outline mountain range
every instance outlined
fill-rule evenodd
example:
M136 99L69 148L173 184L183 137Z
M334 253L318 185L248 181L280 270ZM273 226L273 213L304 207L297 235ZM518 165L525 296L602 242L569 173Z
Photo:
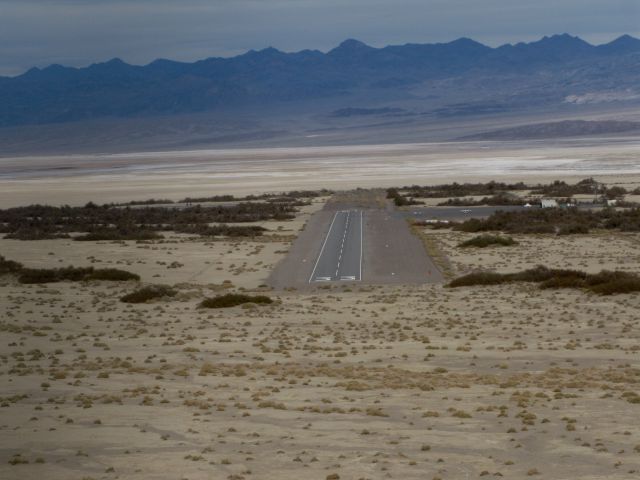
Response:
M190 63L160 59L143 66L130 65L118 59L81 68L52 65L43 69L33 68L17 77L0 77L0 126L4 127L102 119L124 119L246 109L266 111L275 106L305 105L327 115L342 116L367 114L369 108L387 115L400 115L414 105L428 105L432 113L443 116L508 110L602 98L612 101L636 100L640 94L640 40L626 34L607 44L595 46L575 36L563 34L543 38L536 42L512 44L492 48L467 38L440 44L412 44L374 48L352 38L326 53L315 50L286 53L273 48L250 52L231 58L211 58ZM331 110L325 112L322 105L331 105Z

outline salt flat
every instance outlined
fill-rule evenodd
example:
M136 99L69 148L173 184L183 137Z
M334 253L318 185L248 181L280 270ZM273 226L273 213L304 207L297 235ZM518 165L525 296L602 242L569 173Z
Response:
M320 147L195 150L165 152L15 157L0 158L0 208L35 203L64 204L81 204L88 201L109 202L125 199L169 198L176 200L188 196L221 194L242 194L316 188L349 189L356 185L363 187L382 187L417 183L428 184L454 181L509 180L543 181L553 179L578 180L592 175L607 183L626 183L640 180L640 163L637 156L640 151L640 137L514 142L413 143L409 144Z

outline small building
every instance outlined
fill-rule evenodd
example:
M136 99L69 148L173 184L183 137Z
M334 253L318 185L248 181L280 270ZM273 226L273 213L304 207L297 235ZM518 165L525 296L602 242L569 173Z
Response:
M541 201L541 207L544 208L553 208L558 207L558 202L554 199L546 198L542 198Z

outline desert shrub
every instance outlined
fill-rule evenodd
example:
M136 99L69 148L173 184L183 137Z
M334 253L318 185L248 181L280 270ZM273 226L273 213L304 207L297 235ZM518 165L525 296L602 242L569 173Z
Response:
M469 183L461 184L457 183L428 186L421 186L415 185L408 187L403 187L403 190L408 191L410 195L415 197L432 198L438 198L457 197L485 195L494 196L506 191L525 190L531 188L521 182L514 184L507 184L499 182L491 181L486 183Z
M565 225L560 226L558 230L558 235L584 234L589 233L589 227L584 224L574 223L571 224Z
M427 227L434 230L451 228L457 223L450 221L432 221L416 220L412 222L412 226Z
M223 204L205 206L199 205L177 208L170 206L157 206L152 204L137 208L108 205L100 206L90 203L82 207L33 205L0 210L0 232L12 238L23 239L33 239L56 238L67 236L72 232L86 233L76 239L80 241L111 240L147 240L161 237L155 232L177 230L184 225L197 225L206 227L213 223L244 223L275 219L280 220L293 219L297 211L296 204L300 202L294 197L285 196L287 201L240 202L231 205ZM257 234L255 230L250 234Z
M574 270L562 269L550 269L542 265L535 266L536 267L519 272L510 274L507 274L512 281L529 282L543 282L554 278L573 277L580 276L583 278L587 275L583 272Z
M517 245L517 242L513 238L509 237L505 237L497 235L493 235L483 234L485 235L480 235L459 244L459 247L465 248L470 247L474 247L483 248L494 245L503 246L510 246Z
M565 276L555 276L542 282L540 285L540 288L545 289L551 289L574 288L583 288L585 285L585 280L584 275L569 275Z
M53 269L37 269L27 268L23 269L18 279L20 283L28 284L47 283L65 281L82 281L95 270L91 267L75 267L72 266L68 267Z
M393 188L389 188L387 191L386 198L393 200L395 205L401 207L399 206L404 206L424 204L424 202L414 200L413 198L409 198L401 194L397 189Z
M492 272L475 272L455 279L449 283L448 287L454 288L466 286L485 285L495 285L513 282L527 282L538 283L541 289L580 288L597 294L608 295L622 293L640 292L640 275L628 272L612 271L602 271L596 274L590 274L576 270L560 269L552 269L542 266L520 272L503 274Z
M58 239L69 238L69 235L65 233L59 233L55 231L36 227L32 228L26 227L22 227L8 234L6 234L4 238L9 239L26 241Z
M586 279L586 286L592 292L604 295L609 295L619 293L630 293L640 291L640 276L634 273L614 271L603 271L597 274L589 275Z
M0 255L0 275L5 274L13 273L17 273L21 271L24 266L20 263L15 261L4 259L6 258Z
M239 201L232 195L213 195L215 196L203 197L194 197L196 198L187 197L179 202L188 204L193 203L207 203L224 202L228 202Z
M147 205L170 204L174 204L173 200L167 199L157 199L151 198L153 199L149 199L140 201L132 201L120 204L115 204L118 206L134 206Z
M126 303L144 303L150 300L165 297L172 297L176 295L177 291L166 285L150 285L137 290L120 298L120 301Z
M140 280L140 276L134 273L120 269L110 268L100 269L95 270L84 279L89 280L94 280L117 281L128 281L133 280L138 281Z
M484 205L493 206L520 206L526 203L525 199L516 196L503 193L500 193L489 197L485 197L479 200L475 200L471 198L451 198L438 204L438 206L480 206Z
M592 229L615 229L623 231L640 231L640 209L636 208L618 210L607 208L595 211L572 208L565 209L555 208L548 209L530 209L519 211L497 211L485 219L470 219L453 227L458 230L471 233L498 231L509 233L550 233L573 234L587 233Z
M110 241L133 240L151 240L164 238L161 235L151 230L145 229L137 229L123 230L114 228L112 229L103 229L99 230L75 237L74 241Z
M226 294L223 295L205 299L199 305L200 308L228 308L248 303L263 304L269 304L274 303L272 299L263 295L252 296L243 294Z
M576 194L593 194L599 186L593 178L588 178L572 185L565 182L557 180L550 184L544 185L539 185L533 188L531 193L534 194L555 197L570 197Z
M51 283L65 281L104 280L112 281L135 280L139 280L139 276L135 274L122 270L114 269L95 269L92 267L71 267L51 269L41 269L23 268L20 272L18 279L19 283L29 284Z
M267 193L259 195L248 195L242 198L237 198L232 195L217 195L206 197L200 197L192 198L188 197L180 201L180 203L197 203L232 202L251 201L262 200L280 202L286 201L291 204L299 204L298 199L315 198L332 194L332 190L322 189L317 191L309 191L305 190L299 191L292 191L280 193Z
M459 277L450 282L448 286L453 288L466 286L485 285L495 285L509 282L508 275L491 272L474 272L469 274Z
M264 231L268 231L264 227L252 225L248 226L231 226L223 224L214 226L199 224L192 225L184 225L175 228L175 231L181 233L197 234L203 236L217 236L240 237L249 237L260 236Z
M592 292L603 295L608 295L629 293L640 292L640 278L628 278L626 279L621 279L597 285L590 286L588 287Z

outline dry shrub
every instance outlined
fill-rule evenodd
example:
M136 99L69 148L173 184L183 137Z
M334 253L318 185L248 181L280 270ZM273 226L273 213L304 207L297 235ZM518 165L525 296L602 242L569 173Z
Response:
M6 274L17 273L21 271L24 266L20 263L15 261L4 259L6 258L0 255L0 275Z
M144 303L150 300L166 297L174 297L177 293L177 291L166 285L149 285L121 297L120 301L126 303Z
M70 267L51 269L35 269L25 268L21 269L18 279L19 283L30 284L51 283L55 282L68 281L102 280L115 281L140 280L139 276L130 272L113 268L105 269L95 269L92 267L78 267L68 266Z
M622 293L640 292L640 276L635 273L616 271L608 271L604 270L596 274L590 274L576 270L552 269L542 266L538 266L521 272L503 274L492 272L476 272L457 278L447 285L452 288L467 286L486 285L496 285L514 282L530 282L539 283L540 288L545 289L574 288L583 288L596 294L607 295Z
M261 304L269 304L274 303L272 299L263 295L252 296L243 294L226 294L203 300L199 305L199 308L229 308L248 303Z
M459 244L459 247L464 248L472 247L485 248L491 246L511 246L519 244L513 238L509 237L504 237L499 235L495 235L483 234L485 235L480 235Z

